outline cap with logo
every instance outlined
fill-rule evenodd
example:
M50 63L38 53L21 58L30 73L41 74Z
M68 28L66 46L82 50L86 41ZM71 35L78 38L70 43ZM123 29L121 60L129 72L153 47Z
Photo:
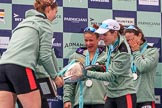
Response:
M118 22L116 20L110 19L106 19L108 20L104 20L100 26L95 32L101 34L103 34L110 30L120 30L120 26Z

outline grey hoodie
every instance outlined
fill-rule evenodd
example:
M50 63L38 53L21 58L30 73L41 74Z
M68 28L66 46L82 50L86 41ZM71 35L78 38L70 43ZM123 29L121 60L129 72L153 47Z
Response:
M0 61L0 64L6 64L10 63L15 64L26 67L28 67L35 71L36 66L38 62L42 65L51 77L54 78L56 77L55 67L52 58L52 49L51 51L52 42L51 42L53 37L52 24L46 17L44 14L40 13L35 10L31 9L32 10L28 10L25 14L25 18L13 31L13 33L10 42L6 51L4 52Z

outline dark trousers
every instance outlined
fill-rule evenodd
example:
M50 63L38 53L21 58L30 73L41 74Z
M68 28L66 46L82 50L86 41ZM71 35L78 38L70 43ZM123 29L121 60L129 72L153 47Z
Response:
M110 98L108 97L105 104L104 108L136 108L136 94L128 94L123 96L115 98Z

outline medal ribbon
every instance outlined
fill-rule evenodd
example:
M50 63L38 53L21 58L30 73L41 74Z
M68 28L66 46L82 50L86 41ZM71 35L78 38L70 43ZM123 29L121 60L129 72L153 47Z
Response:
M132 60L131 67L132 73L136 73L137 72L137 68L134 63L133 60L133 56L132 54L131 59ZM148 45L147 46L147 42L145 42L143 46L140 50L141 55L145 50L146 50Z
M88 50L86 54L86 59L85 64L86 66L91 65L97 64L96 63L99 53L99 49L97 48L94 56L92 62L90 62L90 56ZM83 96L83 83L84 82L80 81L79 80L80 91L79 95L80 93L79 100L79 108L83 108L84 103L82 102L84 101Z
M112 44L108 46L108 51L107 55L108 55L106 63L106 72L108 72L109 65L110 63L111 55L115 48L118 46L119 42L119 37L118 40L117 38L115 42L112 46Z
M86 66L91 65L95 65L99 54L99 49L97 47L95 54L91 63L90 62L90 56L88 51L87 50L86 57L86 63L85 64Z

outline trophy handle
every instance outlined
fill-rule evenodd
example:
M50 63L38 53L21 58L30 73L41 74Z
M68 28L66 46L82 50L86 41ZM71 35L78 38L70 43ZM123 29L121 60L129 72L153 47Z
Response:
M63 79L66 80L76 75L70 75L68 76L64 76Z

